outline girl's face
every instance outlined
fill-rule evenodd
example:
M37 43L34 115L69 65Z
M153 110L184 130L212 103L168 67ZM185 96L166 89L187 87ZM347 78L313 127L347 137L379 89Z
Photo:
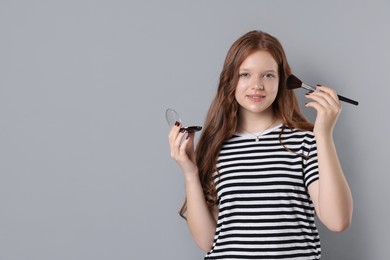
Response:
M235 98L240 106L239 110L241 115L249 114L266 114L272 111L272 104L277 96L279 81L278 66L275 60L269 52L265 51L256 51L250 55L244 60L239 68L239 78L235 92Z

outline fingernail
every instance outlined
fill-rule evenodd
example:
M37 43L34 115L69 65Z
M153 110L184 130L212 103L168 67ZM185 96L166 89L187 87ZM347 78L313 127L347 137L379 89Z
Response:
M305 94L305 95L309 95L315 91L310 91Z
M186 131L185 129L181 129L180 132L183 133Z
M180 124L179 120L178 122L177 120L175 123L175 126L179 126Z
M317 84L317 86L323 86L321 84Z
M190 136L188 134L186 137L186 140L190 138Z

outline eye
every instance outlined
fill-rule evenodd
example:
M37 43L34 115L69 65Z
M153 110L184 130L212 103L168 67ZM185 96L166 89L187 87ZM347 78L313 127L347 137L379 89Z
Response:
M239 77L241 77L245 78L250 76L250 74L246 72L241 72L243 73L239 73Z
M266 73L266 75L265 73L263 77L269 79L275 78L276 76L272 73Z

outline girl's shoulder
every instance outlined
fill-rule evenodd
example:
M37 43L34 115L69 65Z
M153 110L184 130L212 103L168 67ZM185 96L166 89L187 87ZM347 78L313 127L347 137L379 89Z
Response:
M309 130L304 130L284 125L280 127L280 135L281 139L297 138L307 140L315 140L315 137L313 131Z
M313 131L309 130L305 130L294 127L291 127L286 125L282 125L280 128L280 131L284 133L296 133L305 135L309 135L314 136L314 135Z

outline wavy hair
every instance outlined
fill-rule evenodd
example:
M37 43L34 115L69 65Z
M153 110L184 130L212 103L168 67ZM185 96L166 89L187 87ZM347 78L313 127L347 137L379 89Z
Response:
M225 59L220 77L216 95L211 104L204 125L204 129L198 141L195 151L198 170L201 184L206 201L210 209L218 203L217 198L217 194L213 178L217 170L216 164L220 149L225 140L233 136L237 128L239 105L235 99L235 92L239 77L239 68L243 61L251 54L259 50L269 52L278 64L279 83L277 96L272 105L273 111L276 117L282 122L283 126L282 133L285 128L297 128L303 130L312 130L313 126L301 113L299 107L294 91L289 90L285 87L287 78L291 73L291 69L288 63L283 47L277 39L269 34L261 31L250 31L236 40L230 48ZM179 214L185 219L187 204L185 200ZM281 143L281 135L279 139Z

